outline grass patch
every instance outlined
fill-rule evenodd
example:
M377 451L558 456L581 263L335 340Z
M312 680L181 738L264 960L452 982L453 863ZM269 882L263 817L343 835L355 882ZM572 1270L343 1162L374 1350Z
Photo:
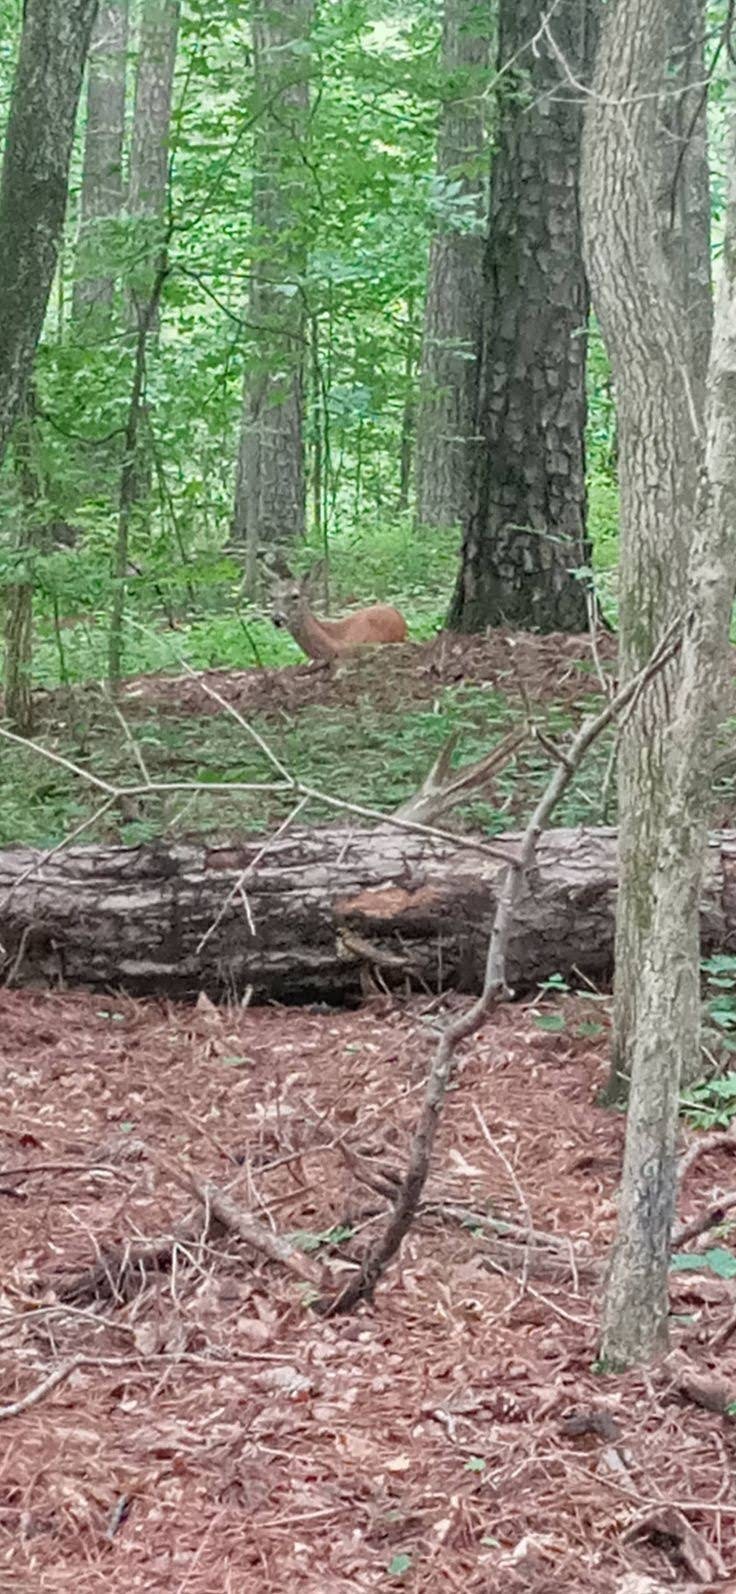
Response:
M357 695L348 708L308 706L292 716L249 716L291 772L309 784L351 801L389 812L414 792L450 733L459 732L458 762L481 756L518 722L519 706L490 688L460 686L441 690L434 701L390 711L378 711L367 696ZM229 716L164 717L152 710L131 723L130 730L152 780L200 781L208 787L227 781L260 782L273 778L263 756ZM109 812L85 838L139 843L164 833L171 837L206 836L213 840L267 830L285 816L292 804L278 794L197 794L148 797L134 820ZM99 797L72 774L26 750L6 756L0 772L0 844L54 845L99 806ZM90 771L117 784L132 784L140 779L134 756L102 700L95 699L88 709L56 727L45 743ZM497 780L494 799L453 813L452 823L472 825L494 835L524 818L549 775L549 759L532 743ZM600 794L608 747L601 742L561 805L558 824L600 823ZM562 738L578 715L552 706L543 714L547 736ZM315 802L305 815L310 822L335 820L335 811ZM587 712L592 700L587 697L578 710Z

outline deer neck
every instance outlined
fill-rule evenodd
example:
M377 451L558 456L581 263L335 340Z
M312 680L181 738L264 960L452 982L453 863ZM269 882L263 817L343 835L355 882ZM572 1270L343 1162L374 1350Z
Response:
M321 624L310 611L305 609L289 623L289 629L293 638L306 655L315 660L331 660L338 657L340 651Z

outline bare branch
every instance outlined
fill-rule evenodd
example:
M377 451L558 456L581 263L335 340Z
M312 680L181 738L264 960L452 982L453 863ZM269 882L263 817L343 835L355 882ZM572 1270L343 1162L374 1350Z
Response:
M505 974L507 949L526 875L533 863L538 839L588 750L604 730L680 649L682 639L670 628L643 669L612 698L595 718L586 720L572 740L564 762L558 762L524 832L518 854L502 875L488 948L483 991L474 1003L447 1024L440 1038L425 1089L424 1100L412 1139L407 1170L383 1235L365 1257L359 1273L349 1281L336 1298L319 1301L319 1308L326 1316L349 1311L363 1298L371 1298L387 1265L399 1249L415 1217L429 1169L434 1141L459 1042L476 1033L494 1006L508 995Z

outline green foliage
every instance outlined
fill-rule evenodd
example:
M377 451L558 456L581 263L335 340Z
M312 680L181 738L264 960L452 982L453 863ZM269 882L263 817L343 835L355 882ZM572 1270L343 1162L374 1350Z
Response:
M698 1253L685 1253L672 1255L670 1264L671 1270L677 1272L685 1272L689 1271L702 1273L708 1271L721 1278L729 1280L736 1277L736 1255L731 1251L723 1247L713 1247Z
M439 67L439 16L429 1L351 1L316 12L308 59L311 93L308 148L297 149L296 222L309 263L298 281L282 284L303 299L310 342L306 421L310 471L320 442L323 479L306 553L330 551L336 596L391 597L409 609L415 635L427 635L443 621L456 561L457 540L414 536L409 516L398 516L400 433L405 404L416 396L416 365L429 237L437 225L463 231L469 224L461 188L434 172L437 112L448 85ZM192 0L182 16L172 131L171 266L161 305L161 336L148 348L144 437L152 466L150 494L140 502L131 533L130 558L141 573L126 580L126 606L132 618L159 630L159 641L128 644L126 670L146 670L174 663L177 643L194 664L280 663L296 655L237 599L241 572L221 555L230 524L244 373L260 359L258 329L248 325L248 280L253 263L270 257L271 241L255 236L250 219L257 132L262 112L247 21L235 0ZM116 276L114 322L89 337L71 317L85 110L83 103L72 174L66 247L37 362L37 469L44 488L38 521L62 520L84 528L76 548L38 548L22 566L33 585L41 639L35 680L44 685L99 677L104 667L102 635L115 591L111 572L122 444L134 359L134 337L121 320L123 292L139 271L147 242L139 224L123 217L101 230L92 264ZM610 379L600 339L592 338L589 376L590 513L595 545L595 571L607 604L615 552L616 500ZM19 576L14 544L20 518L11 460L0 478L0 587ZM0 7L0 99L9 93L21 8ZM171 638L159 629L162 613L185 623ZM82 615L85 624L63 633L53 619Z
M727 1128L736 1114L736 1074L732 1073L695 1085L681 1098L681 1107L687 1121L695 1128L709 1130L719 1128Z
M315 704L291 716L283 709L272 715L249 715L290 770L303 781L337 796L382 810L394 808L414 792L451 732L458 733L458 760L473 760L502 738L518 719L518 706L487 684L439 688L433 700L404 703L399 696L382 704L372 676L361 686L361 665L355 666L353 699L341 709ZM189 799L150 797L133 823L109 812L88 834L87 840L118 838L136 844L162 832L174 837L204 835L221 839L268 828L286 816L292 803L278 794L209 794L218 782L262 782L271 776L262 756L227 714L209 714L197 718L137 709L133 698L126 707L131 738L141 753L153 781L201 781L205 791ZM82 785L79 778L28 750L8 751L0 765L0 845L18 841L51 846L96 810L99 795ZM66 712L44 731L44 743L97 776L122 784L138 781L136 761L103 697L86 693L71 698ZM548 777L549 763L532 745L495 780L495 801L480 801L453 814L453 824L480 826L495 835L525 817ZM595 810L606 750L582 769L560 808L560 824L575 824ZM571 715L552 706L544 719L548 734L559 736L570 728ZM314 801L304 817L313 820L334 818L334 812ZM591 706L583 676L576 716ZM155 633L149 647L156 648L161 638Z
M413 1560L412 1555L406 1552L399 1552L393 1556L389 1564L388 1571L391 1576L401 1577L412 1568Z

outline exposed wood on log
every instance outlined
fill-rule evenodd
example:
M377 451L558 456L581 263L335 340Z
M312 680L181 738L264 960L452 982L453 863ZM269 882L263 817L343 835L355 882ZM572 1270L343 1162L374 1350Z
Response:
M202 989L214 998L240 998L250 986L256 999L348 1001L360 994L361 978L373 960L384 985L480 990L501 864L486 854L434 841L382 825L370 831L344 826L288 832L265 847L262 836L232 848L161 844L144 847L72 847L51 857L23 848L0 850L0 938L5 976L18 984L41 983L194 998ZM539 841L538 864L527 880L509 948L508 981L518 993L555 973L605 981L612 970L616 871L615 830L551 830ZM713 834L701 915L704 950L736 946L736 831ZM223 905L244 870L258 858L224 913ZM502 837L505 848L518 844L518 836Z

